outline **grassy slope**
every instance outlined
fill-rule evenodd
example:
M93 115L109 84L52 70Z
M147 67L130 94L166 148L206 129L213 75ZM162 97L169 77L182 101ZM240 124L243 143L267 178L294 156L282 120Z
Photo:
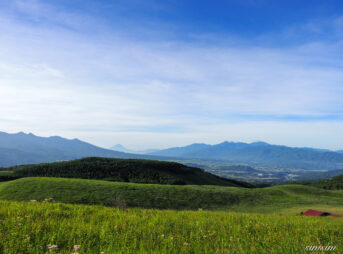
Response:
M343 220L335 218L309 218L297 216L284 216L229 213L225 212L152 210L134 209L121 210L96 206L88 206L42 203L10 202L0 201L0 253L48 253L47 244L56 244L59 248L58 253L73 253L73 245L81 245L81 253L164 253L259 253L308 253L304 247L311 245L336 246L336 251L329 253L340 253L343 248L342 236Z
M34 199L40 201L51 197L60 202L69 203L94 204L103 204L109 206L115 206L124 201L128 207L160 208L165 209L195 209L199 208L208 209L221 209L226 210L254 212L277 213L282 213L282 210L294 207L310 207L314 208L319 206L332 207L343 207L343 192L337 191L329 191L307 186L296 185L278 186L260 189L251 189L231 187L211 186L181 186L149 184L120 183L95 180L68 179L58 178L23 178L17 180L6 182L0 184L0 199L7 200L16 200L21 201Z
M91 158L86 158L78 160L62 162L19 166L11 168L14 171L13 176L19 177L59 177L72 178L95 179L122 182L151 183L158 184L180 184L211 185L233 186L250 187L250 184L245 183L218 177L218 176L205 172L201 169L187 166L173 162L168 162L147 160L127 159L120 159L100 158L95 157Z

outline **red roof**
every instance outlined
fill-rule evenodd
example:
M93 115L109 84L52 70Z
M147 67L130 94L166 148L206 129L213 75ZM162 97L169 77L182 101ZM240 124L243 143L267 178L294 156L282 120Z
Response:
M308 210L301 215L304 216L322 216L339 217L343 217L342 215L334 214L327 212L326 212L315 210L310 209Z

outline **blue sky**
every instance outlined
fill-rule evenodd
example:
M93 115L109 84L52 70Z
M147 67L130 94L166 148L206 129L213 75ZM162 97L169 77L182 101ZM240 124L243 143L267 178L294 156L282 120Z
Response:
M296 146L312 146L322 148L343 149L343 4L339 1L292 1L258 0L206 1L145 1L31 0L0 1L0 123L2 131L12 132L25 131L45 136L56 135L82 139L104 147L120 143L132 149L159 148L184 145L195 142L217 143L225 140L250 142L261 140L272 143Z

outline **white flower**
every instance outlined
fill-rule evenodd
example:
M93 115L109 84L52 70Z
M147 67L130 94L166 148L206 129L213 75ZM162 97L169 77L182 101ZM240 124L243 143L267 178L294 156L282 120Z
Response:
M81 246L79 245L74 245L74 249L76 252L80 250L81 248Z
M49 244L47 245L48 249L53 251L58 249L58 246L56 245Z

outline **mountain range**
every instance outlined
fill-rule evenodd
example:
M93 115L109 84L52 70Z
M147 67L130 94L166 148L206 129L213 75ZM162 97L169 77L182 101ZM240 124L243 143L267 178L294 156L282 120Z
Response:
M154 156L148 155L131 154L105 149L77 139L68 139L57 136L47 137L40 137L31 133L27 134L20 132L15 134L11 134L3 132L0 132L0 167L5 167L17 165L31 164L52 162L72 160L88 157L127 158L150 159L159 159ZM162 160L166 158L158 158Z
M9 134L4 132L0 132L0 167L5 167L17 165L73 160L88 157L128 158L178 161L184 163L196 162L201 160L214 161L225 161L230 163L279 168L318 169L343 169L343 155L342 153L310 148L294 148L285 146L273 145L263 142L255 142L250 144L238 142L224 142L219 144L213 145L198 143L182 147L176 147L162 150L144 151L148 154L136 154L140 152L129 150L119 144L111 149L121 149L121 151L116 151L99 147L77 139L66 139L58 136L46 137L40 137L31 133L27 134L21 132L14 134Z
M213 145L198 143L183 147L176 147L162 150L151 153L151 155L162 156L166 156L191 159L199 159L227 161L234 163L245 163L247 164L271 167L290 168L315 169L343 169L343 154L335 152L311 148L296 148L277 145L273 145L263 142L255 142L250 144L238 142L224 142L219 144Z

